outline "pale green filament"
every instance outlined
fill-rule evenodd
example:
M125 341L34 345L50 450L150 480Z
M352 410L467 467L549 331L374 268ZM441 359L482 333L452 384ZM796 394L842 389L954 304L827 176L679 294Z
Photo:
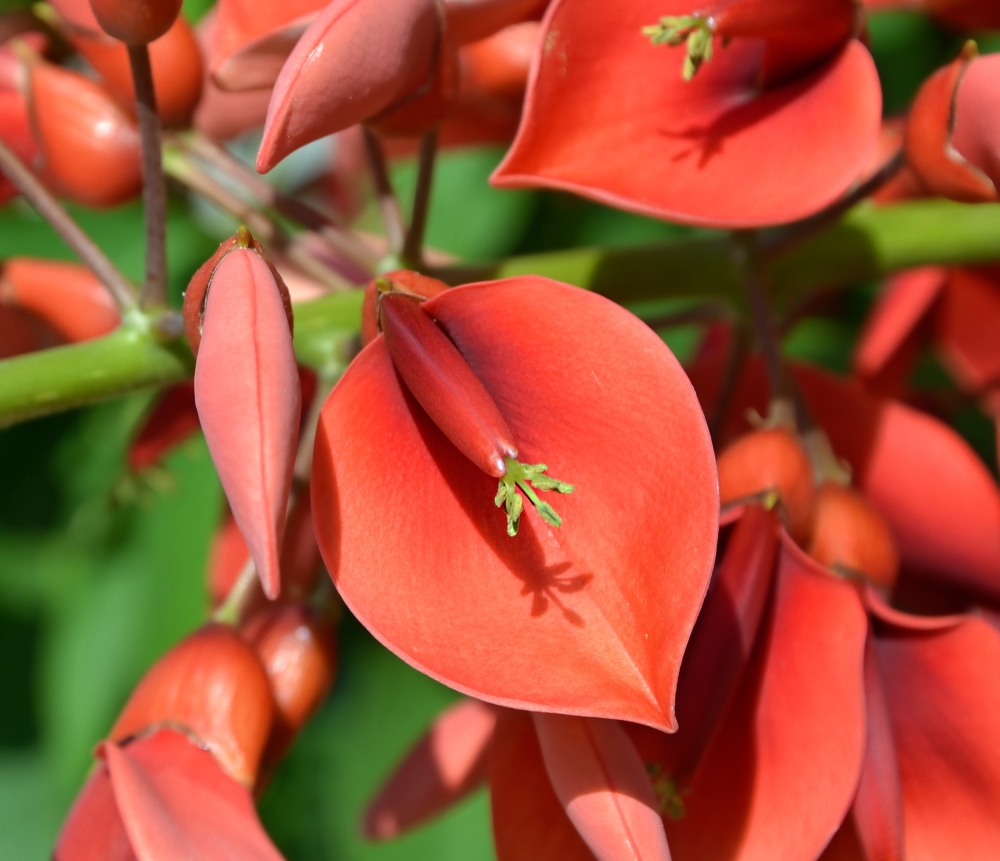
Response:
M687 55L683 64L682 73L684 80L691 80L703 62L710 60L713 52L713 32L709 17L695 16L667 16L660 18L660 23L642 28L643 34L650 38L654 45L667 44L673 48L686 42Z
M546 464L527 465L512 458L505 458L506 472L500 479L496 496L494 502L497 507L504 506L506 510L508 535L513 537L517 535L521 515L523 511L523 499L517 492L518 487L536 509L543 520L552 527L559 527L562 523L562 519L551 505L541 500L534 491L554 491L565 494L573 492L574 486L558 480L544 474L548 468Z

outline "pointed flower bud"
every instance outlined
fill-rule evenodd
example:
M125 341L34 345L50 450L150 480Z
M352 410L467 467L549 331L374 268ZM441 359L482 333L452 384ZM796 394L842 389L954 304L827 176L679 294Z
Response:
M268 171L291 152L309 142L374 117L421 95L420 91L431 81L439 57L442 22L435 0L362 0L333 0L311 24L294 48L275 84L256 167L262 172Z
M997 62L988 58L978 59L976 43L969 41L955 61L934 73L922 86L911 107L906 132L906 153L909 164L922 182L932 193L965 202L987 202L998 200L996 180L1000 178L1000 137L993 118L977 116L979 111L996 112L995 76L997 72ZM971 86L965 97L958 99L965 78L980 63L984 63L970 78Z
M59 193L78 203L90 206L112 206L133 198L140 192L142 183L139 133L133 121L118 105L101 85L79 73L38 60L30 65L28 90L30 107L43 156L43 177Z
M510 537L517 534L523 503L518 489L527 497L544 521L555 528L563 522L551 505L540 500L534 489L571 493L573 486L544 474L548 467L544 464L528 465L518 461L518 448L503 415L482 383L460 353L417 299L405 293L393 292L391 279L383 279L380 285L379 319L389 353L397 370L412 394L439 428L461 452L486 474L500 479L494 504L505 507Z
M177 645L151 668L133 692L111 730L110 739L118 743L160 726L170 726L190 734L213 754L227 774L245 786L252 787L273 720L274 704L266 672L256 654L236 632L224 626L211 623Z
M147 44L164 35L174 23L180 12L181 0L89 0L94 14L104 31L116 39L131 45Z
M280 592L280 554L300 420L301 395L291 336L291 308L286 287L258 244L244 227L236 237L222 244L216 254L194 275L184 298L185 331L197 358L194 383L197 409L206 440L237 523L249 547L266 594L273 600Z

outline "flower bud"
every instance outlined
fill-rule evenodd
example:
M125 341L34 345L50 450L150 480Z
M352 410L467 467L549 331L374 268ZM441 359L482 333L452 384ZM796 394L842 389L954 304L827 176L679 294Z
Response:
M931 193L964 202L986 202L998 200L998 193L992 177L983 168L992 169L994 177L1000 175L997 163L987 155L991 149L995 152L1000 145L996 135L989 134L990 119L976 117L977 110L991 110L988 106L991 99L995 102L995 83L991 80L984 84L978 73L971 76L974 81L969 98L958 100L957 94L965 77L977 60L975 42L968 42L959 57L949 65L939 70L924 82L911 107L906 132L906 154L910 166ZM974 163L957 147L959 142L981 164ZM995 74L995 61L979 68L984 72ZM962 106L960 126L958 104Z
M139 133L132 119L126 115L100 84L76 72L54 66L40 60L32 63L29 72L29 103L43 156L43 178L59 193L78 203L90 206L113 206L135 197L141 190L142 180Z
M89 0L94 14L104 31L116 39L132 45L147 44L162 36L170 29L180 12L181 0Z
M183 640L153 666L135 689L111 730L110 739L119 743L153 728L164 725L179 728L191 734L211 751L227 774L246 786L252 786L274 718L274 704L266 672L256 654L234 630L211 623Z
M759 498L770 492L776 493L784 515L789 533L797 542L804 543L809 537L815 503L815 489L811 465L804 449L794 434L783 428L772 428L752 432L738 439L727 447L718 457L720 500L723 506L753 498Z
M78 264L30 258L12 258L5 263L0 271L0 300L24 309L39 317L69 342L73 343L100 337L114 330L121 323L117 307L101 282L85 267Z
M404 293L386 292L380 298L379 318L387 347L394 365L410 392L438 427L464 455L488 475L499 478L506 473L505 460L517 457L518 450L509 427L489 393L456 347L416 299Z
M265 758L266 763L273 764L280 760L293 739L324 701L332 686L336 672L337 654L332 623L301 604L266 609L244 626L243 635L254 648L267 673L276 706L275 717Z
M184 299L185 327L196 361L194 385L196 404L209 449L236 520L248 545L267 597L276 599L280 590L280 550L295 459L301 407L300 383L291 340L291 311L287 288L250 233L243 227L237 237L222 244L216 254L194 275Z
M428 299L448 289L448 285L441 281L420 274L410 270L396 270L384 276L392 281L394 290L412 295L422 299ZM378 313L379 279L375 278L368 282L365 287L360 333L362 344L366 345L376 338L379 333Z
M846 576L860 576L887 593L891 592L897 578L900 561L895 542L887 523L878 511L854 488L826 480L818 489L814 526L807 552L818 562Z

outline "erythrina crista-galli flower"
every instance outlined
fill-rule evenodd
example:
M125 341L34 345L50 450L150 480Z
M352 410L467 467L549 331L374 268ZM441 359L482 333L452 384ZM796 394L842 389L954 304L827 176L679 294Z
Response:
M492 179L500 187L544 186L575 192L614 206L672 220L705 225L745 227L795 220L829 205L861 177L877 143L882 97L873 60L857 38L859 7L853 0L792 0L780 4L747 0L699 5L688 0L649 0L621 5L592 0L557 0L546 13L541 49L532 72L522 123L512 148Z
M598 296L547 279L524 277L452 288L419 305L411 287L382 296L382 333L359 354L326 402L317 431L312 484L314 518L325 563L346 603L372 632L406 661L452 686L498 703L535 709L626 718L670 729L677 667L711 569L718 513L717 481L707 428L685 375L661 340L631 314Z

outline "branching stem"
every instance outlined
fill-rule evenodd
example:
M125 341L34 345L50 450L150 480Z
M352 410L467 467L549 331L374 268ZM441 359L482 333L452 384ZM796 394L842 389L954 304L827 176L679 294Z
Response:
M103 252L82 230L56 199L6 145L0 139L0 169L86 266L90 269L106 288L116 303L122 315L136 308L136 300L133 288L125 278Z
M140 301L143 307L166 304L167 277L166 242L166 214L167 202L166 185L162 167L161 144L161 123L158 115L148 45L128 45L128 52L136 96L136 110L140 132L143 174L143 195L146 223L146 274Z

